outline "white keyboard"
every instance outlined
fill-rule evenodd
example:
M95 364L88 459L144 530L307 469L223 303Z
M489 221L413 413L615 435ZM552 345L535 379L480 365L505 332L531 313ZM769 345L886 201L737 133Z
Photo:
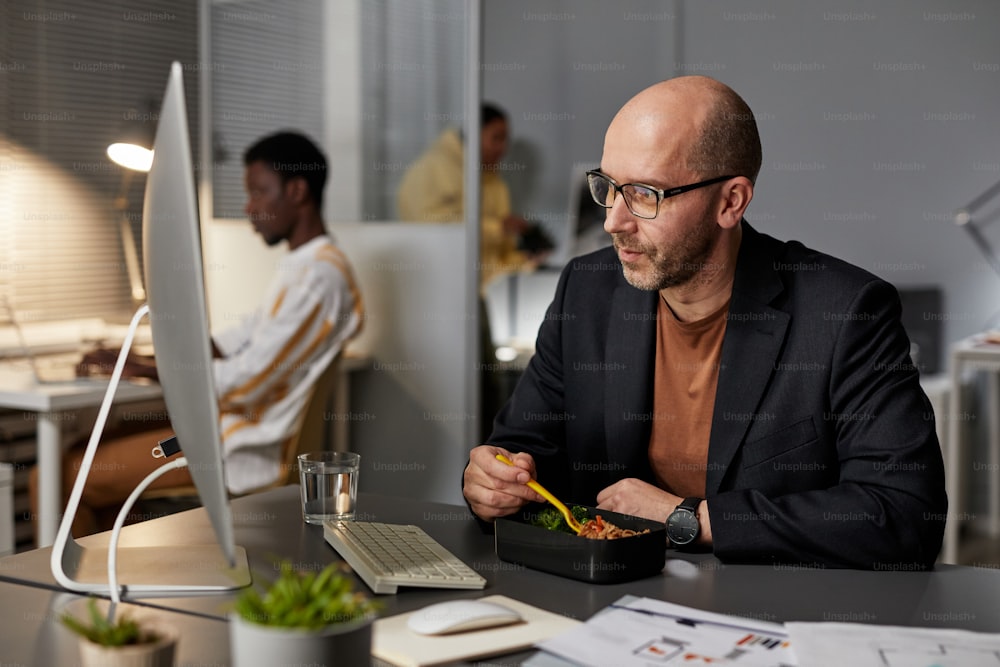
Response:
M328 521L324 524L325 539L376 594L395 594L398 586L438 588L482 589L487 581L423 531L418 526L372 522L350 521L342 522Z

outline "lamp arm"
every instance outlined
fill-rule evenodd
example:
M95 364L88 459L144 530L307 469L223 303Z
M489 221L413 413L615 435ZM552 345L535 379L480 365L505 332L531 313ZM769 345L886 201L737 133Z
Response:
M974 199L968 204L956 213L956 222L961 225L967 223L971 218L971 214L1000 193L1000 180ZM964 214L965 218L964 222L958 219Z
M119 213L119 231L125 263L133 304L141 304L145 302L146 296L138 258L138 252L131 222L127 217L128 205L128 193L133 177L133 171L126 168L122 170L121 189L118 197L115 201L115 208Z
M138 253L131 223L123 212L119 219L120 231L127 273L129 279L131 295L134 302L140 303L145 301L146 295L138 260Z
M990 244L975 224L965 224L961 226L969 233L973 241L984 255L994 272L1000 275L1000 260Z

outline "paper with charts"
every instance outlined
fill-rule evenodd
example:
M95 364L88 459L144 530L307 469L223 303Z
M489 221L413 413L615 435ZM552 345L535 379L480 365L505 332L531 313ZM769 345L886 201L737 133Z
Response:
M708 612L648 598L625 596L615 603L603 609L577 628L539 643L537 647L578 664L597 667L612 665L619 667L648 667L662 665L706 665L744 667L793 667L798 665L782 625Z
M956 629L879 626L850 623L816 623L790 622L785 626L796 646L796 653L803 664L812 667L841 667L846 664L855 667L1000 667L1000 634L982 633Z

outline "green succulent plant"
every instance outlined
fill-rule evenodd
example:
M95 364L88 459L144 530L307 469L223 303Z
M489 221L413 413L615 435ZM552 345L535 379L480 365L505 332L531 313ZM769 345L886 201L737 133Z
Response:
M278 563L279 576L262 592L252 587L238 597L235 607L236 613L248 622L270 626L310 629L320 629L331 625L353 621L372 615L380 606L362 593L354 591L352 578L347 574L342 564L334 563L319 572L297 572L288 561Z
M90 621L89 625L72 615L67 613L61 617L62 623L72 631L92 642L101 645L110 647L152 643L158 641L160 637L157 633L142 629L139 624L125 614L115 621L110 621L98 610L96 599L91 598L88 603Z

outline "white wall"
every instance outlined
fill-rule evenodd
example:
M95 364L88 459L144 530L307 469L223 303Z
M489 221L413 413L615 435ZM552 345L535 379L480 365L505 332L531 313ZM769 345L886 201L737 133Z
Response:
M362 104L361 9L360 0L340 0L324 3L325 29L323 61L324 72L332 73L325 78L333 84L325 87L323 92L325 109L323 142L331 172L337 174L336 178L329 178L325 192L324 212L328 220L361 220L363 183L362 131L363 117Z
M337 223L330 228L352 263L364 296L367 316L361 336L353 346L372 355L373 370L355 374L351 400L351 443L363 456L362 490L461 504L461 476L471 447L476 443L467 441L467 430L476 417L466 401L465 327L469 316L464 306L467 286L455 276L463 276L465 238L462 226L401 223L355 224Z

